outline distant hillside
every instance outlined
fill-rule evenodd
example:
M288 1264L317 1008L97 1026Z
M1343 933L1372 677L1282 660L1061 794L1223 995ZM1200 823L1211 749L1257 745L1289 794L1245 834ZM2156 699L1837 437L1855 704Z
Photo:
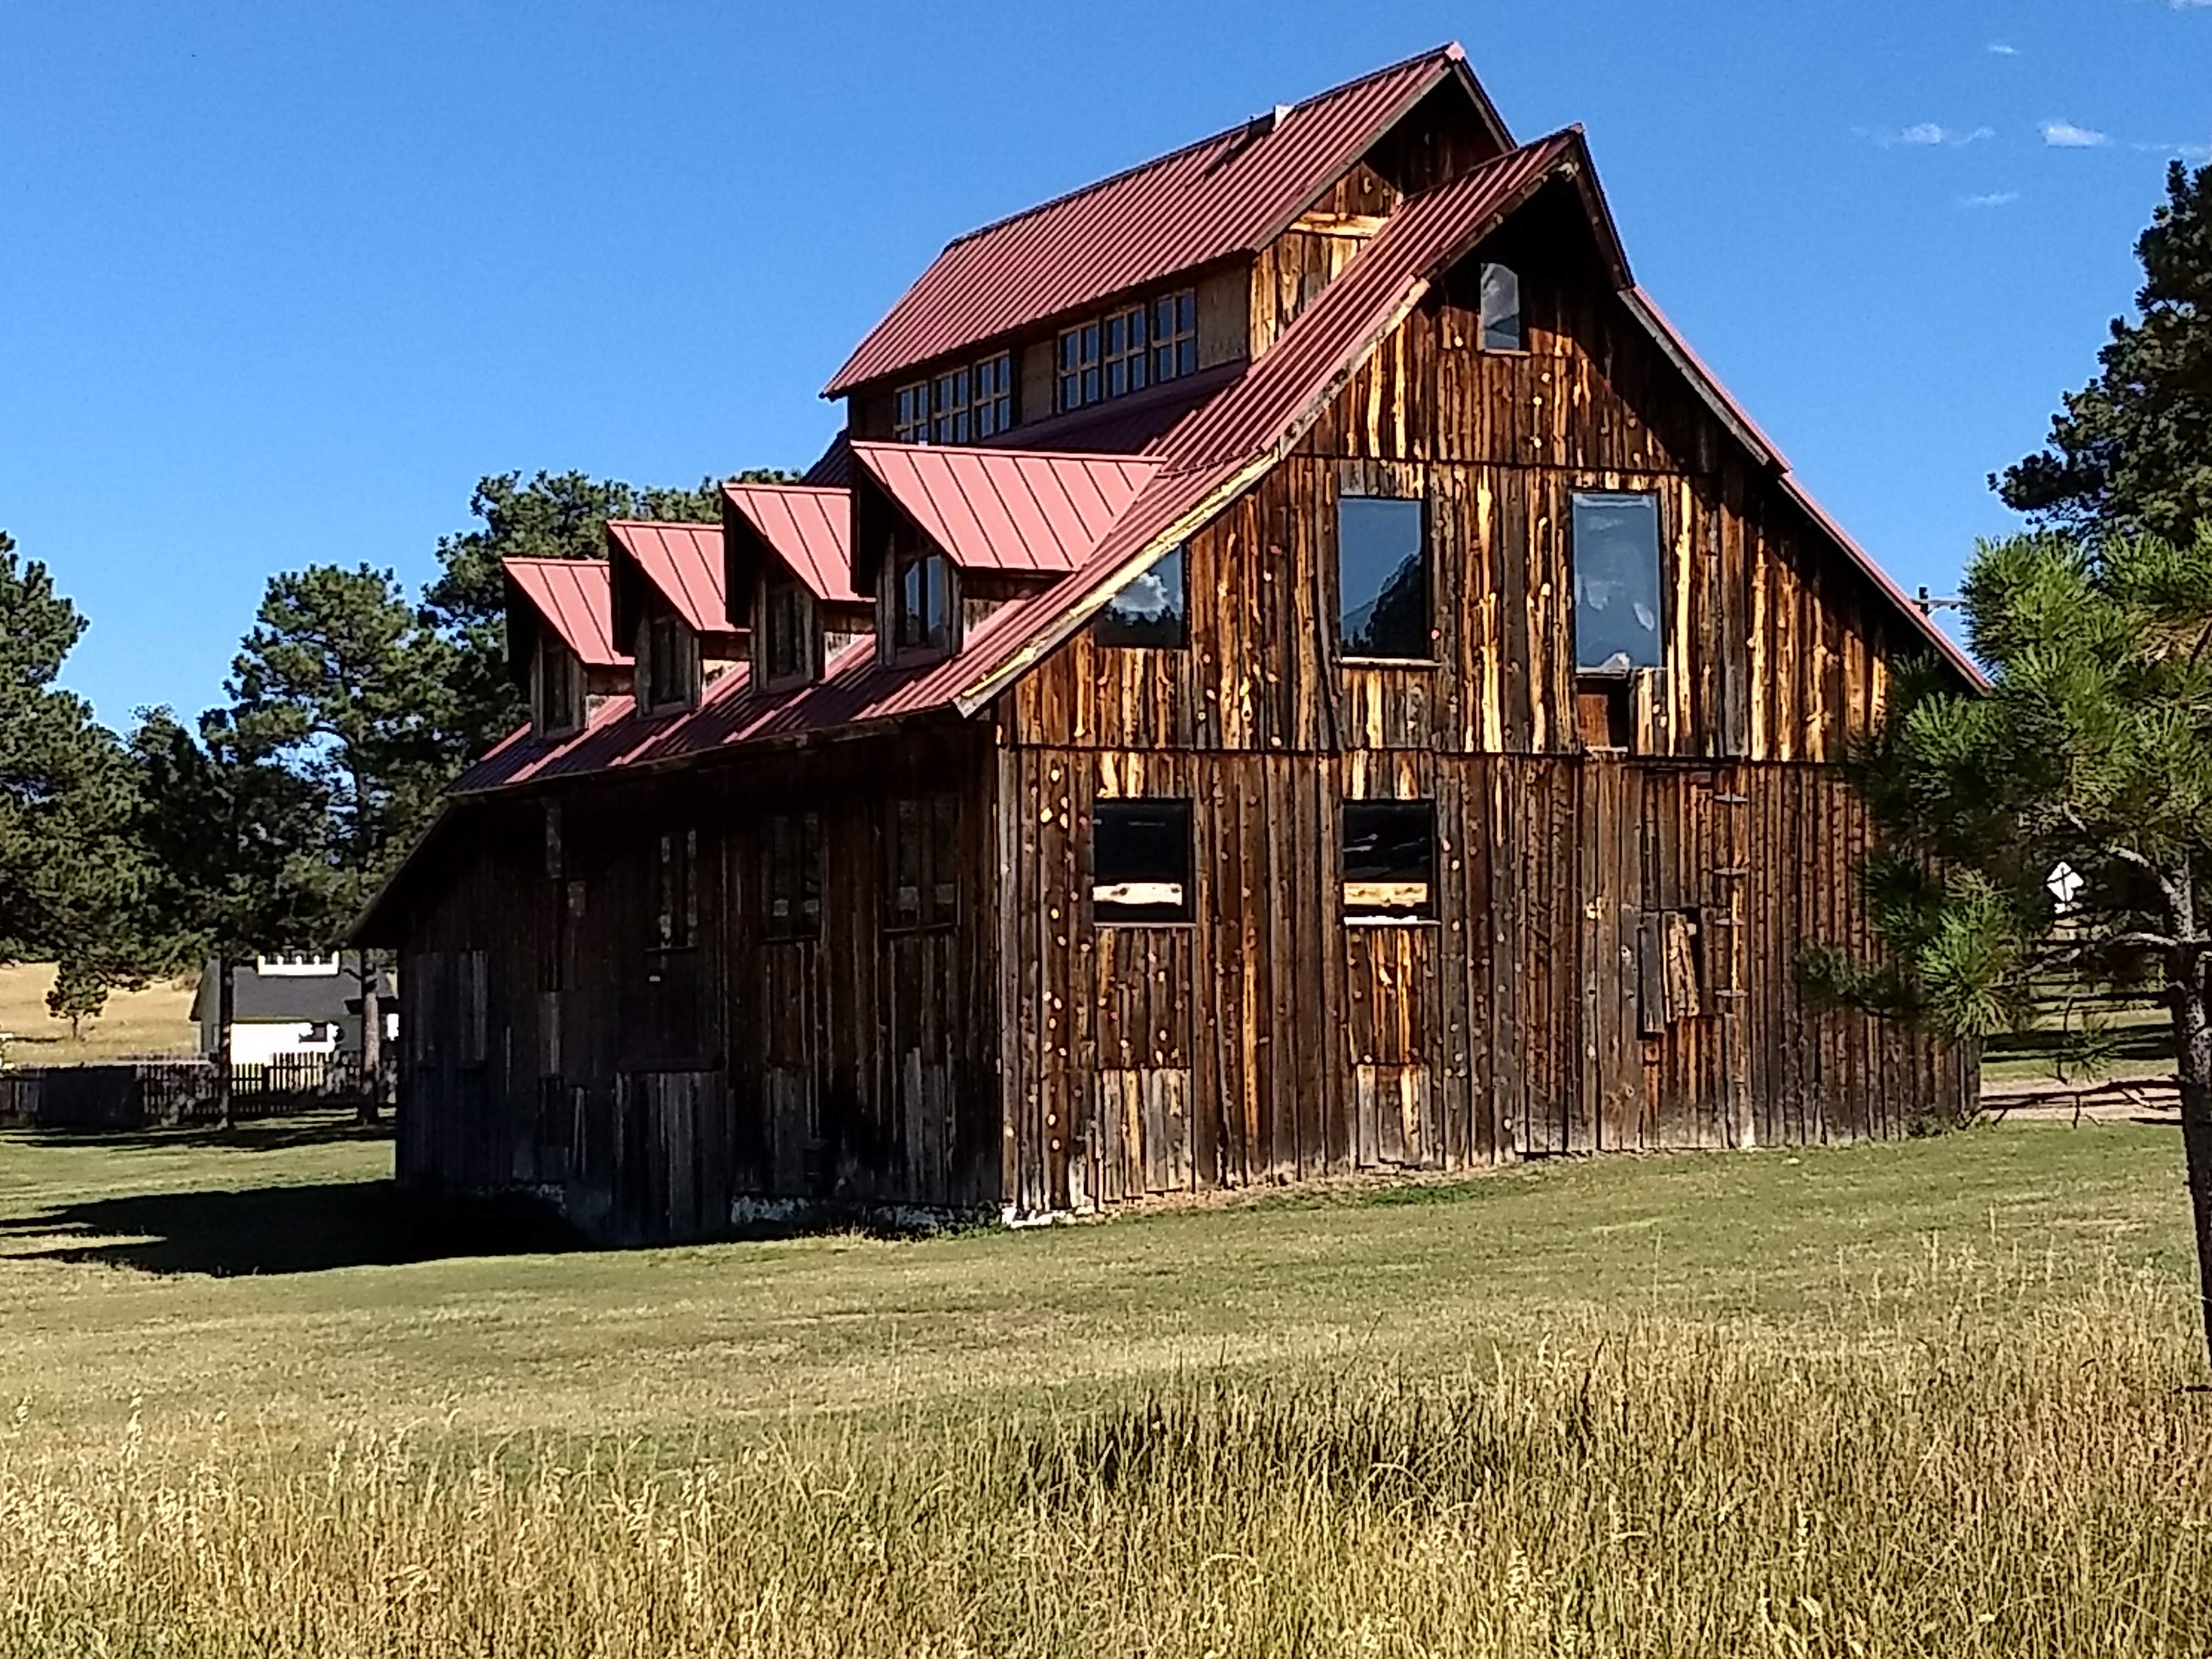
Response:
M83 1023L84 1041L70 1042L67 1021L52 1018L44 1001L55 977L53 963L0 967L0 1032L9 1033L7 1060L13 1065L74 1064L127 1056L190 1055L198 1051L198 1029L189 1018L193 990L185 982L157 984L142 992L112 992L102 1016Z

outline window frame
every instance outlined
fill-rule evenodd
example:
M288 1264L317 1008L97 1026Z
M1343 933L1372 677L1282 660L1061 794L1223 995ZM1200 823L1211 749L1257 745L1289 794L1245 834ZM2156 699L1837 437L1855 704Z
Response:
M1668 665L1667 586L1665 563L1668 544L1665 501L1660 490L1575 489L1569 491L1568 513L1571 651L1575 678L1595 683L1632 680L1638 673L1664 671ZM1588 665L1583 661L1583 621L1584 609L1582 514L1585 502L1625 502L1633 501L1648 503L1651 532L1650 593L1656 618L1651 630L1653 662L1632 661L1624 666Z
M1431 519L1425 495L1418 498L1355 493L1339 493L1335 521L1335 645L1339 662L1356 666L1432 668L1437 666L1437 588ZM1345 591L1345 524L1347 502L1382 502L1413 507L1417 516L1422 584L1422 648L1418 654L1400 655L1352 649L1346 626L1347 617ZM1378 604L1388 586L1373 596Z
M532 714L538 736L559 737L573 734L585 724L586 691L582 665L577 655L557 639L541 635L534 649Z
M950 654L957 648L957 588L952 560L939 550L926 545L895 550L887 563L889 577L887 642L891 661L909 661ZM908 607L908 573L920 576L919 612ZM929 608L933 596L937 596L941 610L936 631L929 627ZM931 581L932 566L940 574L940 580ZM909 637L909 623L917 623Z
M1196 287L1186 287L1123 302L1065 326L1054 335L1054 412L1067 414L1197 373ZM1113 343L1112 330L1121 325L1119 345ZM1121 368L1122 385L1114 386L1114 371Z
M1197 881L1194 802L1189 796L1127 796L1095 799L1091 807L1087 853L1089 873L1085 886L1086 911L1093 927L1170 927L1194 926L1197 915ZM1181 898L1173 903L1141 904L1119 900L1101 901L1098 867L1102 835L1115 820L1165 814L1180 817L1182 828ZM1141 884L1134 878L1113 884L1127 888Z
M1520 271L1517 266L1498 260L1486 260L1476 263L1476 343L1478 349L1489 355L1528 355L1526 310ZM1495 343L1492 338L1493 325L1491 307L1490 273L1498 271L1511 283L1512 309L1510 315L1512 325L1511 343Z
M1438 920L1438 891L1441 874L1440 837L1434 798L1346 799L1340 802L1338 817L1338 897L1341 919L1346 926L1433 926ZM1356 884L1350 865L1353 843L1352 820L1354 814L1410 817L1419 814L1426 828L1427 871L1425 896L1416 906L1389 906L1378 901L1354 901L1352 890L1355 885L1379 886L1395 884L1375 881Z
M892 441L919 445L967 445L979 443L1011 429L1014 422L1014 388L1013 355L1010 348L958 363L894 388Z
M697 887L698 832L696 827L662 830L655 834L653 867L653 936L649 949L655 956L689 951L697 946L700 914Z
M696 636L672 609L658 605L639 621L635 669L635 692L640 713L650 716L696 706L700 692L701 675Z
M959 796L951 791L893 797L885 818L884 931L894 933L940 931L957 927L961 911ZM910 910L901 904L910 864L915 898Z
M766 943L796 943L818 940L821 934L823 872L820 813L811 811L773 814L763 822L761 831L759 937ZM779 898L787 903L787 914L780 919L775 909Z
M815 672L815 612L813 597L802 581L787 572L763 574L760 590L760 672L763 686L774 689L811 681Z
M1185 541L1164 554L1109 598L1091 619L1091 632L1094 647L1105 650L1142 649L1188 651L1190 641L1189 604L1188 543ZM1172 561L1176 569L1176 593L1173 608L1176 637L1172 641L1142 638L1113 636L1115 627L1130 632L1141 629L1142 623L1118 618L1113 615L1116 601L1133 586L1154 575Z

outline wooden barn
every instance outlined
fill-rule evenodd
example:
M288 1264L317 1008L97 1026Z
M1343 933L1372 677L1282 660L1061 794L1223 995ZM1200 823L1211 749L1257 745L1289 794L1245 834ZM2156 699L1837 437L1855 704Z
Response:
M830 380L847 429L801 486L731 485L720 526L611 525L605 562L512 572L512 659L534 719L460 779L439 823L362 923L360 939L398 950L404 1008L398 1169L416 1187L538 1191L604 1240L691 1237L812 1205L1046 1217L1166 1194L1607 1150L1745 1147L1889 1135L1976 1086L1970 1056L1800 996L1793 964L1808 939L1869 940L1850 875L1869 830L1835 763L1905 658L1975 672L1829 518L1635 283L1579 129L1517 143L1453 46L1284 107L952 242Z

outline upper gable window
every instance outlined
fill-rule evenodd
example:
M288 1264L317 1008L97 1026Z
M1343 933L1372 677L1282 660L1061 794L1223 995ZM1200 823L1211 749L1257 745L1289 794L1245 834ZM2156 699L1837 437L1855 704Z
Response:
M961 446L982 441L1012 426L1013 372L1011 353L1000 353L896 390L893 433L895 441Z
M1435 810L1429 800L1409 801L1346 801L1341 807L1341 869L1343 915L1351 921L1417 921L1433 917L1436 866Z
M820 932L822 874L821 833L819 815L811 811L775 816L767 822L762 861L763 901L760 921L761 936L770 940L799 940L816 938Z
M1525 349L1519 277L1515 269L1501 264L1484 263L1480 267L1480 344L1484 350L1517 351Z
M763 655L766 674L769 680L781 680L803 676L810 672L811 620L809 595L797 580L786 577L770 580L766 585L763 611Z
M1059 336L1058 409L1067 411L1196 372L1195 290L1186 289L1090 319L1062 331Z
M1659 504L1656 495L1580 492L1572 498L1575 663L1583 672L1614 673L1662 665Z
M908 555L899 560L895 570L891 602L893 610L892 643L898 649L947 648L951 641L951 601L949 562L939 553Z
M1127 584L1102 609L1093 623L1093 642L1103 647L1146 647L1179 650L1188 644L1188 594L1185 547L1178 545Z
M1346 495L1338 504L1339 646L1344 657L1392 660L1429 660L1432 654L1427 540L1423 504L1418 501Z

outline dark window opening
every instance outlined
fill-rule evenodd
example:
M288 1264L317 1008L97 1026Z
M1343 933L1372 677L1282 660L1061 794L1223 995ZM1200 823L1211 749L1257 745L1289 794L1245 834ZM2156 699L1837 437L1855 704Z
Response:
M1176 923L1191 921L1194 914L1193 843L1190 802L1184 799L1145 799L1099 801L1093 812L1091 908L1096 924Z
M947 793L895 801L890 828L890 926L895 928L925 928L951 926L957 922L959 890L958 798Z
M1338 556L1340 649L1345 657L1425 661L1432 656L1427 542L1423 504L1417 501L1349 495L1339 501Z
M570 732L581 723L581 665L574 654L564 647L548 641L540 642L538 653L540 729L546 735Z
M1591 493L1577 493L1573 498L1574 629L1577 666L1582 672L1610 674L1661 665L1660 514L1656 495Z
M1179 649L1188 646L1188 584L1185 548L1178 545L1125 585L1102 609L1093 623L1093 641L1103 647L1144 647Z
M696 876L698 832L695 830L662 832L658 837L655 885L656 945L662 950L688 949L696 942L698 912Z
M653 617L645 627L645 665L646 706L649 711L690 704L695 697L696 647L690 634L679 617L664 611Z
M1433 916L1436 860L1433 806L1429 801L1346 801L1342 807L1342 877L1344 915L1349 919L1418 920Z
M933 553L904 556L896 564L893 592L894 615L893 643L897 648L942 648L950 645L951 619L948 564L942 556Z
M770 581L767 588L763 618L766 672L771 680L801 676L809 671L811 619L808 596L798 582L787 579Z
M1524 348L1524 337L1519 277L1514 269L1500 264L1485 263L1480 266L1480 342L1483 350L1519 351Z
M820 829L817 813L781 814L767 821L763 860L763 899L761 932L765 939L777 940L810 939L819 935L821 907Z

